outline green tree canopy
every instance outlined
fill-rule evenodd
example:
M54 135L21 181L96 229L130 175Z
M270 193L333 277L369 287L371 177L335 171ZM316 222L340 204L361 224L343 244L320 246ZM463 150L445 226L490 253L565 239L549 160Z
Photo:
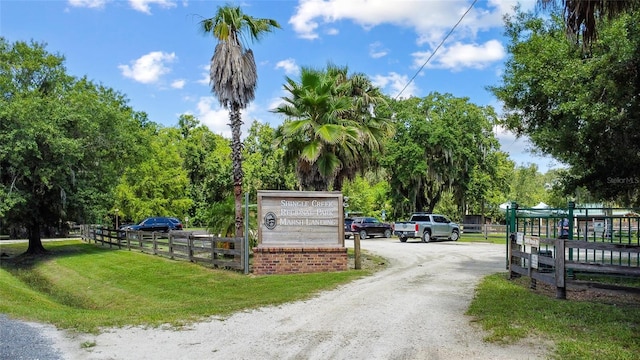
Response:
M537 164L530 164L526 166L519 166L515 169L509 188L508 199L517 202L520 207L532 207L536 205L540 202L548 201L545 183L545 178L538 170Z
M291 166L287 166L283 161L284 153L284 149L273 146L276 134L276 130L268 125L254 121L251 126L247 136L244 140L244 162L246 191L250 193L253 202L256 200L257 190L292 190L297 188L297 184L294 170Z
M496 173L490 166L497 166L498 161L488 161L498 149L499 145L493 133L493 125L497 117L492 108L474 105L466 98L456 98L449 94L433 93L424 98L411 98L392 102L391 107L396 125L396 136L389 142L384 158L384 164L390 175L390 181L397 217L416 211L432 211L445 191L451 191L461 214L466 205L467 198L471 193L473 178L480 179L481 173ZM476 188L479 195L487 193L489 184L483 185L486 189L479 189L479 184L476 180Z
M108 210L114 186L125 166L133 160L137 152L136 135L147 116L133 112L124 97L115 91L84 79L78 79L68 75L64 66L64 57L47 52L44 44L17 42L12 44L0 37L0 166L0 215L16 226L24 225L28 229L29 253L42 252L41 234L59 226L63 221L72 220L87 222L98 219Z
M352 212L360 213L366 216L373 216L381 220L389 221L393 207L391 201L389 184L383 170L377 173L369 172L363 176L357 175L354 180L349 180L345 182L342 191L344 196L348 198L347 202L348 207L344 209L345 213ZM383 220L382 211L385 211L385 216Z
M640 95L640 12L636 11L602 24L597 40L592 43L590 52L586 53L565 39L562 20L558 17L545 20L528 13L519 12L506 20L506 31L511 40L508 50L510 54L501 84L490 89L503 102L506 115L503 121L504 126L520 135L527 135L540 152L550 155L571 167L570 174L562 181L568 194L582 186L588 188L592 194L604 199L617 199L624 205L640 203L637 183L640 176Z
M560 2L563 8L563 13L566 31L570 37L579 42L580 35L584 44L589 44L597 38L597 25L600 20L611 20L611 19L633 9L638 9L640 3L636 0L538 0L543 7L550 7L555 9Z
M137 222L149 216L169 216L178 217L183 219L192 205L192 200L189 196L188 189L189 181L187 172L183 166L179 148L180 144L180 134L178 129L172 128L163 128L153 129L149 128L147 133L148 147L141 161L127 168L120 179L115 195L115 204L124 218Z
M180 141L179 150L183 162L182 166L187 172L189 180L189 196L192 200L192 206L187 215L191 218L189 223L195 225L204 225L209 223L210 219L209 208L215 203L226 200L233 192L231 153L230 141L223 137L210 131L206 126L199 123L198 119L191 115L181 115L179 119L179 125L182 136Z

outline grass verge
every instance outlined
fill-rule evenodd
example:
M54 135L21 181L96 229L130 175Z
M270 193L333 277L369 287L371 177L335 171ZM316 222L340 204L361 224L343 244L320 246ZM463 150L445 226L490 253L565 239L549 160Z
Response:
M304 299L371 273L384 264L383 260L369 256L362 257L373 266L341 272L285 275L255 276L208 268L187 262L177 261L131 251L102 248L75 240L71 241L45 243L48 255L39 257L13 256L26 250L26 244L1 245L0 252L6 255L0 261L0 313L27 320L50 323L58 327L85 332L96 332L103 327L134 325L157 326L163 324L179 326L210 316L224 316L238 311Z
M482 233L463 233L460 237L459 241L464 242L486 242L496 244L506 244L506 235L503 233L490 233L486 235Z
M546 289L538 282L538 291L529 289L529 279L524 277L516 280L508 280L506 274L496 274L487 277L481 282L467 314L473 316L489 333L487 341L506 343L528 337L552 344L552 357L565 360L580 359L620 360L637 359L640 352L640 338L637 333L640 326L640 304L637 297L627 294L597 293L587 296L584 290L573 295L568 293L568 300L557 300L552 294L554 289Z

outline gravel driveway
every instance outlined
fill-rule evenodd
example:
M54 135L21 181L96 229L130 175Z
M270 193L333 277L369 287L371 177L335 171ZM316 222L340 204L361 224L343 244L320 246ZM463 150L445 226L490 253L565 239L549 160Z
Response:
M513 359L536 359L545 357L544 347L523 343L507 346L482 342L484 332L464 314L474 296L474 288L483 276L505 270L505 245L452 242L434 242L426 244L417 242L402 243L395 239L363 239L361 248L387 258L391 265L385 270L319 295L309 300L238 313L226 318L217 318L194 324L184 330L131 328L109 329L98 335L71 335L48 326L40 326L44 336L51 340L64 359ZM96 346L80 348L83 343ZM352 247L354 242L347 240L347 246Z

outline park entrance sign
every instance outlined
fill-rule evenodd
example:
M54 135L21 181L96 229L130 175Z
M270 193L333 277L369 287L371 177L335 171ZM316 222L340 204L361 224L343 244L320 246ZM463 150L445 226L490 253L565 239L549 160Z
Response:
M332 192L258 191L258 202L260 223L259 232L259 247L282 246L310 246L314 247L323 246L344 246L344 227L340 225L343 221L342 193Z
M342 192L290 191L264 191L258 191L258 246L253 249L254 255L253 272L257 274L269 274L296 273L347 270L347 253L344 244L344 230L343 201Z

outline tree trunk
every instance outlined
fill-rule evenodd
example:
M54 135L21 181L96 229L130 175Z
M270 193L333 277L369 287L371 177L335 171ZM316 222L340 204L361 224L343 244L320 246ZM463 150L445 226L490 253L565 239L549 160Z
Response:
M232 155L233 177L234 188L235 208L235 237L243 237L243 225L242 196L242 184L243 180L242 159L241 125L242 126L239 104L233 104L230 113L230 124L232 132Z
M43 254L47 252L45 248L43 247L41 239L40 231L40 227L38 223L30 224L28 228L29 244L27 249L26 254Z

